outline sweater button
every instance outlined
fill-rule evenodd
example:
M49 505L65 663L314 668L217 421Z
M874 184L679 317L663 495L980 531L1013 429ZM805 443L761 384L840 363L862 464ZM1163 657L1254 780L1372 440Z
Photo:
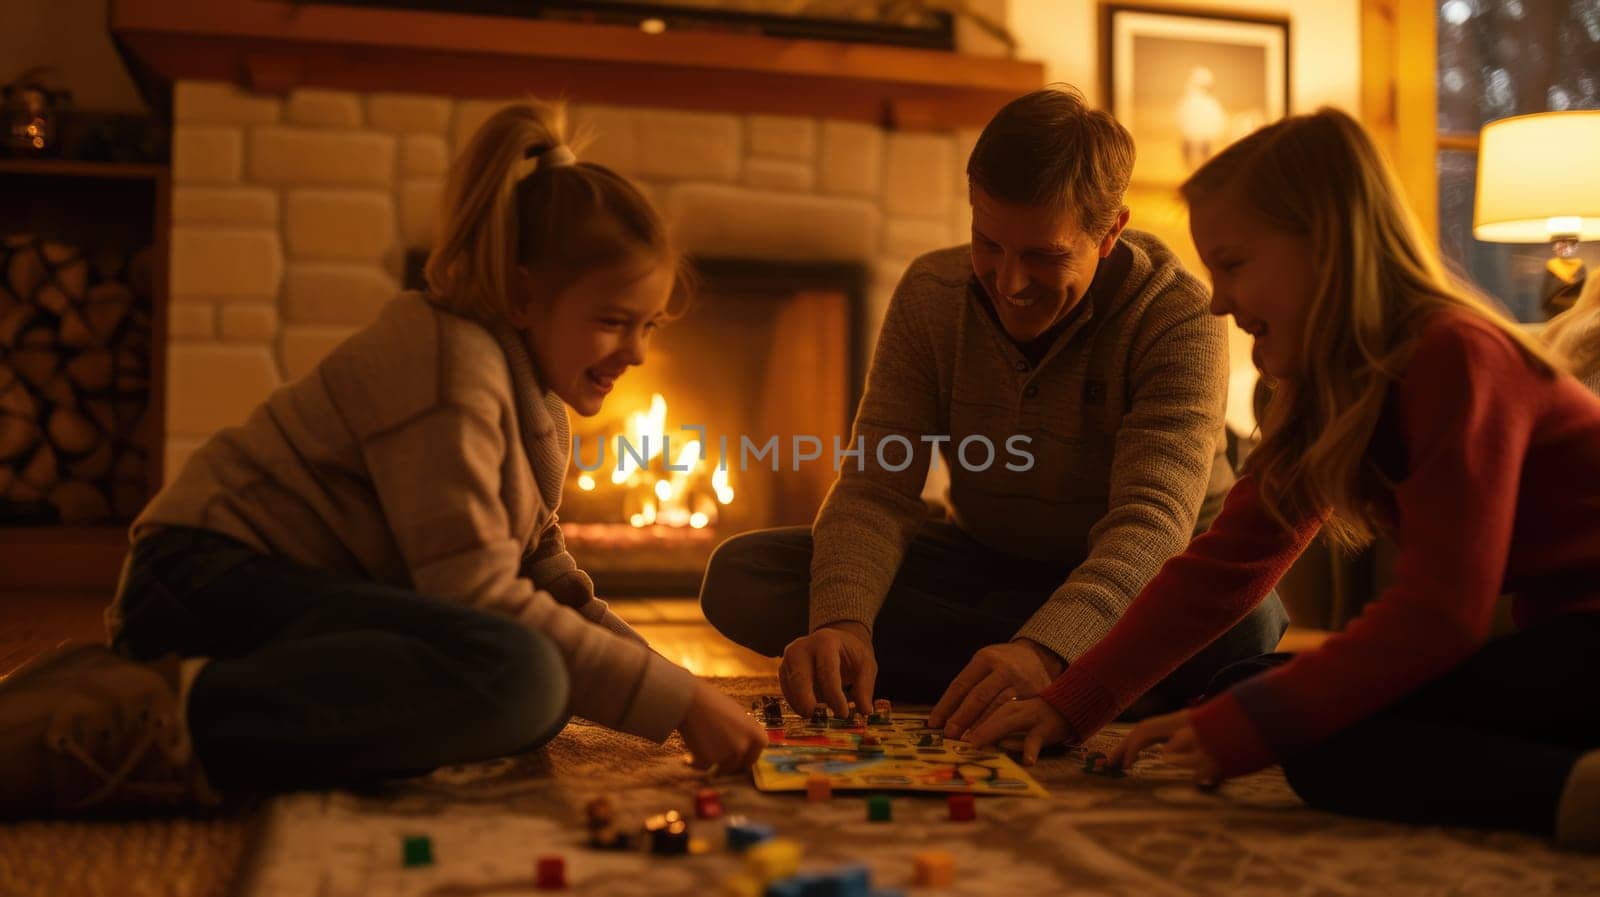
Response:
M1023 394L1025 398L1033 398L1037 395L1038 391L1037 385L1029 385L1024 389Z

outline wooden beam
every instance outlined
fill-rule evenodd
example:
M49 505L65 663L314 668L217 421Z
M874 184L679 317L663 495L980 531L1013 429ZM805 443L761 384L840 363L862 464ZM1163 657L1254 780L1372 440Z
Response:
M1437 127L1437 88L1436 9L1429 0L1361 0L1362 85L1362 119L1392 163L1422 224L1436 240L1438 235L1437 152L1441 145Z
M307 84L357 90L400 90L464 96L496 97L530 93L579 101L847 118L897 126L937 129L981 126L1003 102L1043 85L1043 64L927 50L705 32L646 34L634 28L501 17L252 0L112 0L111 31L140 60L165 79L224 79L272 93Z

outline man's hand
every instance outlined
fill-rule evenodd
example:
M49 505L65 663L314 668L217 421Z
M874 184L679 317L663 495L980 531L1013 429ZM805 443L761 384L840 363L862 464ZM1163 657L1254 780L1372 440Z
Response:
M785 697L796 713L803 717L809 716L817 703L825 703L837 717L849 717L851 699L864 714L871 710L877 666L869 632L865 626L856 622L840 622L823 626L811 634L791 642L785 649L779 670L780 684ZM850 698L845 697L848 684Z
M1010 701L982 721L968 733L968 739L974 747L984 747L1014 733L1023 733L1022 749L1022 763L1026 766L1033 765L1044 747L1074 739L1074 734L1064 717L1042 699L1034 698L1028 700Z
M1165 743L1162 758L1175 765L1192 769L1194 783L1201 788L1214 788L1221 782L1220 765L1199 741L1185 710L1148 718L1138 723L1107 757L1107 764L1119 768L1125 768L1133 763L1145 747Z
M1008 643L988 646L979 650L952 683L930 714L928 725L935 728L943 727L946 738L959 738L984 717L1013 698L1030 698L1042 691L1065 667L1061 659L1039 644L1028 639L1018 639Z

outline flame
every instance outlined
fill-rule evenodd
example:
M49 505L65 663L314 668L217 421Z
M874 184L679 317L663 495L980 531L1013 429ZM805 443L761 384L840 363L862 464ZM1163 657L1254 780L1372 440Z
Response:
M647 409L627 414L621 434L629 448L625 453L614 443L607 448L618 448L616 464L609 477L611 487L621 493L623 514L632 526L639 528L655 525L703 529L717 522L719 506L730 504L734 496L727 470L712 470L701 441L692 439L680 446L670 464L664 454L666 442L689 431L669 431L667 425L668 403L660 393L653 393ZM577 487L584 492L600 492L596 479L585 473L576 478Z

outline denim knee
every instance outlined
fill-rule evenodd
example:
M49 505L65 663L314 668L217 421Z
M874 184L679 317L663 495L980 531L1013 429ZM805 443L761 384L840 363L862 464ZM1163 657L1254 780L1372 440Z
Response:
M1275 590L1269 594L1235 629L1241 648L1246 649L1246 656L1269 653L1275 651L1290 623L1287 611Z
M564 726L568 718L569 682L565 661L555 643L547 636L513 620L486 616L472 637L476 668L482 675L476 684L478 690L494 708L497 719L491 728L500 732L501 748L497 753L513 753L533 747L554 737Z

